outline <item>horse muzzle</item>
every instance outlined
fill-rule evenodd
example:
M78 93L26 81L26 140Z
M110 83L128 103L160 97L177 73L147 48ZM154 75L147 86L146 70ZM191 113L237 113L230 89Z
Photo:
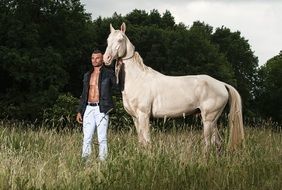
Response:
M110 55L106 54L103 55L103 60L105 64L106 65L110 65L113 59L114 58Z

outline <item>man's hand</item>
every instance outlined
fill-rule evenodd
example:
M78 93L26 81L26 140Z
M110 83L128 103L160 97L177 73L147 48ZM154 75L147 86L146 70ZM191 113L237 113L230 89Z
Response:
M78 123L82 124L83 122L82 123L82 118L81 113L77 113L76 120Z

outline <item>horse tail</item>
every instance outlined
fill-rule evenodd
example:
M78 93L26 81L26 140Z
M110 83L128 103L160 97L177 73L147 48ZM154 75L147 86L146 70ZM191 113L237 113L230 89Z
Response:
M240 95L236 89L230 85L226 84L225 85L226 89L227 88L229 95L229 101L230 109L228 117L230 130L229 142L228 143L228 148L232 150L236 149L239 145L243 145L244 147L244 132L243 123L242 108L241 99Z

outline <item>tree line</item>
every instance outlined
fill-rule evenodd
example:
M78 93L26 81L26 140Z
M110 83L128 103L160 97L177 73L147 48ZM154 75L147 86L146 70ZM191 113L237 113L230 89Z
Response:
M282 105L281 101L282 89L281 81L282 71L282 52L276 55L261 67L258 66L258 59L255 55L247 39L243 37L239 31L234 32L224 26L216 29L204 22L196 21L190 26L180 23L175 23L174 17L168 10L161 15L155 8L149 12L136 9L123 16L114 12L112 17L105 18L99 17L94 21L79 0L1 0L0 5L0 118L27 120L43 119L47 115L54 112L45 112L56 106L56 110L66 105L71 106L68 110L73 110L75 103L81 92L83 74L91 67L90 58L93 49L100 49L104 51L106 47L106 39L109 33L109 26L110 22L117 29L124 21L127 25L127 34L137 50L143 58L145 64L162 73L176 76L181 75L206 74L233 85L242 95L244 115L247 120L270 119L282 123ZM59 102L65 100L65 105Z

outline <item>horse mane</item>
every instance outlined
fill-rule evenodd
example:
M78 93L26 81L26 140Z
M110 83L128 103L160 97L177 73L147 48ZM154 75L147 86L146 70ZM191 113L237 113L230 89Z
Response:
M141 67L143 71L145 71L149 70L149 67L145 65L142 58L138 52L136 51L135 50L134 56L135 57L133 57L135 62L137 63L139 67Z

